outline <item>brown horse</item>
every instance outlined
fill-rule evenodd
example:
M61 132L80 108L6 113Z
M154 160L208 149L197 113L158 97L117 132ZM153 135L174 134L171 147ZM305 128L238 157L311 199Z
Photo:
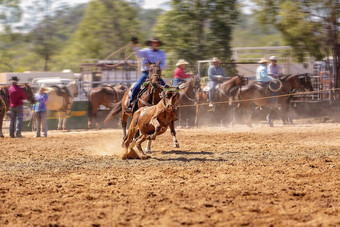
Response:
M170 89L167 91L162 91L162 100L159 101L157 105L147 107L143 107L134 113L127 135L124 139L123 144L124 149L125 147L125 152L121 158L124 159L131 157L135 152L140 159L146 159L147 157L143 151L141 145L145 140L155 140L157 136L162 134L166 131L169 126L174 128L175 111L178 100L179 94L177 89ZM134 139L135 135L139 130L139 136ZM138 150L136 151L132 148L136 145Z
M10 109L9 92L8 93L9 86L4 86L0 88L0 137L3 138L4 138L3 131L2 133L3 120L7 111ZM35 102L34 93L33 95L32 88L27 84L25 84L20 87L24 90L28 101L32 104L36 103Z
M180 91L179 92L179 108L178 106L179 118L178 124L180 127L183 123L184 121L187 128L190 126L194 125L194 122L195 106L191 106L189 105L194 105L196 101L196 93L201 91L201 89L200 80L198 76L193 76L191 79L184 83L179 86ZM185 107L180 107L182 105Z
M237 75L220 84L215 91L214 97L214 101L217 102L226 102L214 105L214 110L218 117L217 118L220 122L222 121L224 123L228 122L227 116L228 118L228 116L227 112L229 108L228 102L229 98L229 92L235 87L244 85L247 83L247 79L243 76L239 75ZM208 103L208 92L206 91L202 91L198 93L197 94L197 103L196 110L195 125L198 126L199 118L203 110L206 114L209 110L209 107L206 105L199 105L201 104ZM215 113L213 117L216 117Z
M241 87L235 89L231 91L230 96L230 106L235 98L238 103L237 108L234 108L233 123L235 122L235 115L237 110L243 110L246 114L245 120L247 125L251 127L251 123L250 120L252 112L252 107L255 103L256 106L262 107L266 106L269 107L269 112L267 116L267 119L270 126L273 126L273 120L272 118L273 110L278 108L273 103L273 98L267 97L273 95L269 92L267 88L265 88L258 83L255 82L248 85ZM290 99L292 98L292 94L298 91L307 91L305 90L313 91L310 77L306 74L296 74L285 77L281 79L282 87L280 91L276 92L276 96L285 95L276 98L281 110L281 118L284 123L288 123L288 115Z
M92 122L94 119L96 126L96 128L99 129L100 125L97 118L97 110L100 105L102 105L106 107L107 108L112 109L113 105L121 100L127 88L126 86L122 85L117 85L113 87L111 86L102 86L94 88L90 91L89 96L88 122L88 128L92 128Z
M137 96L137 100L134 106L134 111L144 106L151 106L156 104L162 99L161 94L163 87L160 82L161 76L161 69L159 65L160 61L156 63L149 63L148 68L149 66L149 71L148 82L145 88L141 90L141 92ZM125 111L125 110L128 105L129 100L133 86L132 84L131 87L125 92L123 97L121 101L116 104L107 116L103 123L106 123L113 118L120 112L122 111L122 126L123 130L124 138L126 137L126 129L128 117L133 115ZM174 147L179 147L176 137L176 133L173 124L170 127L173 138L174 143ZM151 144L149 142L147 150L149 153Z
M141 90L137 96L137 100L133 106L133 110L135 111L139 108L143 106L154 105L158 103L161 98L160 93L161 95L162 87L160 82L161 76L161 69L158 61L157 63L148 65L149 69L149 74L147 80L147 85ZM124 139L126 135L126 131L127 121L128 117L134 114L126 111L127 106L128 107L131 92L134 85L133 83L128 90L126 90L121 101L115 104L113 108L107 116L103 123L106 123L113 118L122 111L122 123Z

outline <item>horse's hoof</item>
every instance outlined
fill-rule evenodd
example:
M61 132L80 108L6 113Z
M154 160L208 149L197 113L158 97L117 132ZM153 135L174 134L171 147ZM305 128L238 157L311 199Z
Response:
M4 135L1 135L0 137L3 138L4 138Z
M145 160L149 158L147 157L149 156L144 155L140 156L140 158L141 160Z
M175 145L174 143L174 148L179 148L180 147L178 143L176 143Z
M146 148L145 151L145 153L150 154L151 154L151 149Z

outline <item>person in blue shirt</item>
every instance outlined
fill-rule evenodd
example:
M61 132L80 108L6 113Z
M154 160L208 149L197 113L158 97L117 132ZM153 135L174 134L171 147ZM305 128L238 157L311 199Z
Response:
M269 87L269 82L275 79L269 75L267 69L267 65L270 61L264 58L262 58L258 63L261 65L257 68L256 75L256 81L259 83L267 90L268 85ZM273 104L276 104L277 102L277 98L273 97L271 100ZM268 95L275 96L276 96L276 92L270 92L270 94Z
M270 76L269 75L267 69L267 65L269 62L269 60L262 58L258 63L261 65L257 68L256 75L256 81L259 82L264 85L268 85L271 80L274 80L274 78Z
M46 94L47 88L46 88L42 85L39 90L35 95L35 98L36 102L33 106L33 111L35 112L36 122L36 136L34 137L40 137L41 127L42 124L42 130L44 134L44 137L47 137L47 129L48 131L47 124L46 114L47 112L46 103L48 99L48 95Z
M212 64L209 68L208 70L209 88L209 107L211 107L214 105L212 104L213 100L214 90L216 86L218 83L222 83L225 77L225 74L223 69L220 65L221 61L216 57L215 56L212 60Z
M156 63L160 60L160 67L162 70L166 69L166 53L158 48L164 44L159 40L159 39L155 37L145 42L145 44L150 47L142 49L139 48L139 46L138 37L132 37L131 40L133 44L133 48L135 53L138 58L142 58L142 70L141 68L142 73L132 89L131 95L129 101L129 105L127 109L125 110L128 112L132 112L132 107L133 101L139 92L140 90L141 85L144 83L148 76L149 72L149 67L146 65L150 62L151 63ZM166 84L163 79L161 79L161 83L164 87Z

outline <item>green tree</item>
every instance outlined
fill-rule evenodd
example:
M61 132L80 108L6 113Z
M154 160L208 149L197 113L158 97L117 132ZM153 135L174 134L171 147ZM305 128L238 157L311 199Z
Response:
M171 5L172 9L160 16L154 30L156 35L165 42L164 48L169 52L175 54L176 58L183 58L192 63L198 60L206 59L217 56L224 60L231 58L230 44L232 29L232 25L236 22L237 15L236 0L227 1L223 0L172 0Z
M139 24L136 17L137 13L135 9L127 1L121 0L95 0L90 2L85 12L85 14L75 34L69 47L79 59L103 59L108 56L108 54L114 50L126 45L129 41L132 34L137 33ZM115 57L120 58L124 56L124 52L119 55Z
M298 58L302 61L304 57L305 53L309 53L318 60L322 59L326 56L333 56L333 64L335 67L336 87L340 87L340 39L339 41L340 23L340 0L308 0L283 0L279 1L267 0L254 0L257 4L258 8L256 12L259 21L264 24L273 24L283 35L288 44L292 46Z

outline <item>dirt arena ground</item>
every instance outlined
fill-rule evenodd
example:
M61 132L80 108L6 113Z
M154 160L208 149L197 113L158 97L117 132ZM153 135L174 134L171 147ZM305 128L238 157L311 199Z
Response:
M123 161L119 159L121 130L56 132L50 130L48 138L33 138L33 133L23 133L27 137L20 139L1 138L0 152L0 226L189 226L340 226L340 124L316 123L310 124L300 123L293 126L277 126L273 128L260 124L250 128L243 126L226 128L178 129L178 137L181 147L177 149L172 148L172 140L169 132L157 138L153 146L152 158L146 161L134 160Z

